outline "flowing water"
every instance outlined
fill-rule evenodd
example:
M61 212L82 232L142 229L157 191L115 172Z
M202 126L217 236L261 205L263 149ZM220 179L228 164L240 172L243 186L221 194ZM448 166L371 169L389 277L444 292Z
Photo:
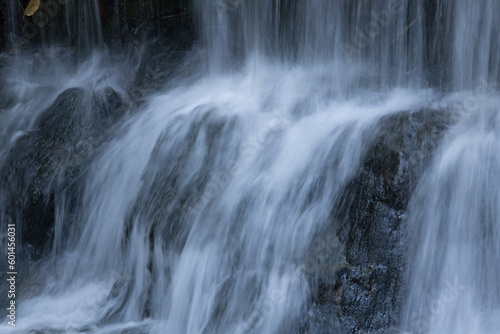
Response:
M193 74L188 68L166 88L149 96L118 124L92 158L80 185L76 209L67 210L66 193L55 194L56 212L52 253L32 264L33 268L17 301L17 327L0 324L2 333L79 333L295 333L303 323L312 300L305 260L314 236L334 221L337 203L363 161L363 155L376 137L382 117L432 106L457 112L459 120L448 132L411 199L408 214L409 240L407 289L399 329L415 333L499 333L500 305L500 189L500 126L498 84L500 73L500 3L494 0L420 1L296 1L194 0L194 18L199 28L199 46L191 51L202 63ZM77 1L66 9L68 35L77 31L78 61L66 64L48 38L43 50L51 65L30 64L30 56L5 56L2 72L0 163L5 164L9 150L36 126L38 117L68 88L79 87L93 95L109 86L126 96L128 67L115 62L103 49L97 2ZM0 216L4 225L10 210L2 202ZM324 332L342 332L342 328L333 326ZM340 250L336 263L345 261ZM92 115L90 106L80 112Z

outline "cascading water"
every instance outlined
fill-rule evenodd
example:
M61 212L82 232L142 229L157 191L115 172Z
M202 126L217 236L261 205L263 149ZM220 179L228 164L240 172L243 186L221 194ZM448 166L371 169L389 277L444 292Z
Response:
M466 118L451 131L434 162L421 183L414 197L410 218L410 224L415 243L411 258L409 275L410 279L409 296L404 317L407 326L420 332L433 333L499 333L500 297L497 287L499 276L498 263L500 254L499 247L499 213L500 205L499 192L495 183L499 172L499 124L498 97L485 99L478 104L478 110Z
M192 50L184 70L164 89L139 104L123 99L130 110L122 114L102 106L102 101L128 95L130 66L117 64L105 52L87 53L103 44L97 2L76 1L64 8L68 35L76 44L78 64L57 62L61 50L45 47L43 58L53 62L47 66L6 55L2 71L0 161L3 166L0 210L2 232L9 221L18 225L18 240L31 213L16 209L18 187L33 192L26 179L46 174L46 165L19 177L16 152L34 137L34 147L49 151L45 164L58 170L42 187L54 202L53 233L39 258L30 255L30 247L19 242L19 272L25 271L16 302L17 327L2 322L1 332L73 333L314 333L320 331L306 320L311 311L315 271L306 263L313 243L325 229L341 230L336 220L345 190L362 167L366 152L376 138L384 120L396 114L430 108L457 116L458 121L445 137L411 198L407 218L409 249L401 321L393 324L402 331L433 333L493 333L498 327L500 296L494 286L498 280L500 196L496 186L500 155L497 82L499 78L500 26L494 21L500 12L499 1L363 1L222 1L194 0L193 15L199 27L200 45ZM56 105L68 109L69 129L47 135L42 127L50 121ZM322 333L346 332L335 309L326 315L333 320L323 325ZM329 259L337 269L346 262L343 246L336 246ZM75 152L50 141L61 135L74 144ZM67 107L60 96L70 96L75 102ZM335 234L328 245L343 245ZM54 159L58 151L65 150L65 159ZM201 59L195 74L189 65ZM12 34L17 26L15 19L7 30ZM65 182L73 174L80 175L77 181ZM35 150L28 159L40 159ZM85 130L75 134L73 128L80 126ZM9 13L17 12L11 2Z
M493 1L456 1L454 9L447 14L454 19L453 24L448 24L446 30L453 33L451 77L454 89L470 88L473 81L477 86L476 90L463 91L450 97L462 112L461 120L447 135L432 164L422 179L410 205L409 232L413 241L409 254L408 275L409 279L408 298L403 314L403 323L406 328L421 333L499 333L500 301L497 285L500 278L499 261L500 224L499 217L500 210L499 193L497 185L499 167L499 111L498 88L500 27L491 21L500 11L499 3ZM442 1L439 6L451 5Z

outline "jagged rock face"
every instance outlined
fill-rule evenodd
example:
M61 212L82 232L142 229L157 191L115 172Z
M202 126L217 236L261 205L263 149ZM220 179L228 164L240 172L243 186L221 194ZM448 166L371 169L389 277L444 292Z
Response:
M343 263L328 267L317 273L316 281L315 308L319 305L324 309L329 305L335 305L335 311L332 317L338 316L345 331L349 333L363 333L386 329L397 322L402 301L406 263L406 211L412 192L446 130L454 122L452 113L447 111L422 110L414 113L406 112L383 118L377 140L367 150L362 167L346 189L342 201L334 206L340 207L340 213L333 217L329 230L336 231L338 239L333 238L325 252L319 256L318 262L328 262L328 258L334 256Z
M98 146L103 142L110 127L124 115L128 108L127 104L118 93L110 88L91 93L79 88L72 88L61 93L49 109L40 116L34 130L19 139L10 152L4 169L1 174L2 189L6 189L7 205L6 217L20 226L20 240L26 257L38 259L49 250L52 244L53 228L56 219L55 201L65 201L68 210L74 210L78 199L79 181Z

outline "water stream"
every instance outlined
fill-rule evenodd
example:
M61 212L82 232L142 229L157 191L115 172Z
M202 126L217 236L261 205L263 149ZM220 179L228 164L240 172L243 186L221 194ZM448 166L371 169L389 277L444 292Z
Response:
M193 0L193 17L199 28L199 43L190 53L201 62L195 73L188 67L165 88L149 96L113 126L92 159L78 184L77 205L68 210L68 192L55 193L54 233L49 253L40 260L22 264L32 268L17 299L16 328L2 321L0 331L12 333L298 333L312 302L309 273L303 264L315 236L332 223L345 188L355 176L385 116L428 108L455 112L458 120L445 136L411 198L408 213L407 286L398 331L416 333L500 333L500 265L500 127L498 83L500 75L500 3L494 0L420 1L297 1ZM78 47L78 60L65 62L49 36L41 49L49 64L32 63L33 55L26 51L1 57L0 162L6 170L9 153L19 140L36 130L37 120L67 88L79 87L91 97L110 88L127 97L131 59L115 62L104 47L97 2L76 1L66 7L67 29ZM11 218L3 189L0 210L3 225ZM92 102L84 102L80 117L94 117ZM324 333L343 333L342 326L331 326ZM346 261L340 248L333 261L340 264Z

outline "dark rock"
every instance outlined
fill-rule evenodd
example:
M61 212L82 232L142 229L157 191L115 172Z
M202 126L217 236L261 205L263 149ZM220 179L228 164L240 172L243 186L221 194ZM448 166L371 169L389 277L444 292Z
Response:
M37 259L44 255L52 246L56 202L64 200L70 211L76 206L77 183L98 146L104 141L109 127L124 115L128 107L121 97L111 87L92 94L80 88L72 88L61 93L48 110L39 117L35 130L20 138L9 153L6 166L0 175L3 195L7 202L6 218L18 224L19 238L18 245L23 251L25 257Z
M341 288L340 316L347 330L352 333L373 331L389 327L397 321L401 303L401 290L404 285L406 230L406 211L408 203L420 177L428 164L447 127L454 122L451 112L424 109L416 112L405 112L383 119L378 137L374 144L366 154L362 169L346 190L343 203L343 212L339 218L345 222L338 236L345 244L346 262L353 267L341 275Z
M337 310L335 306L331 304L322 304L324 305L313 304L306 316L306 320L304 324L299 327L298 334L336 334L345 332L345 331L338 317L332 316L332 314L336 314Z
M375 140L364 156L361 167L356 176L348 185L340 202L334 205L336 213L326 230L335 230L336 237L327 238L326 246L321 248L321 252L310 252L316 265L311 282L313 293L312 299L315 305L333 305L329 309L325 306L323 310L336 310L329 315L332 319L339 318L345 331L349 333L366 333L387 329L397 322L402 301L401 293L404 283L406 232L406 208L419 179L432 157L433 153L447 129L454 121L452 113L445 110L433 110L426 109L414 112L404 112L383 118L380 122L380 129ZM316 245L326 238L323 231L314 240L312 244Z
M124 1L100 0L99 2L104 38L109 45L120 46L142 42L147 38L160 38L176 40L174 37L179 30L175 26L186 27L186 24L192 25L191 12L192 14L191 1L185 0L165 0L137 1L138 0Z
M183 225L190 219L189 215L198 208L197 203L203 201L202 195L216 172L223 170L226 166L217 165L218 160L218 154L225 153L223 149L229 136L234 133L237 122L237 118L218 115L216 111L211 110L207 112L201 111L195 121L189 122L183 115L171 123L170 127L163 132L155 146L143 178L143 185L137 201L131 211L130 225L138 217L145 221L151 222L154 234L162 240L168 240L171 248L181 251L185 238L181 238L182 233L187 234L190 229ZM200 148L194 149L197 142L205 142L203 165L194 177L190 178L192 172L189 166L192 156L198 152ZM179 132L172 130L178 127L179 123L186 123ZM183 186L178 182L190 180L188 186ZM171 222L166 226L165 221ZM238 143L236 137L234 143Z
M144 97L161 88L171 79L178 70L196 40L196 35L192 15L191 1L177 0L160 1L156 0L146 2L142 1L114 1L100 0L104 39L107 45L118 54L130 53L135 61L134 71L135 77L130 85L130 94L134 100L141 101Z
M237 133L237 118L221 115L208 107L199 107L191 112L196 115L193 120L191 115L180 115L170 123L160 136L152 152L143 176L143 182L136 201L126 217L125 247L129 244L128 236L133 227L139 222L146 224L141 227L149 232L149 246L151 255L159 248L170 254L181 254L193 223L200 212L201 206L212 199L208 187L214 184L214 177L229 167L219 165L223 162L232 159L220 159L220 154L234 154L232 160L236 160L237 149L228 149L228 145L238 146L238 139L235 135L232 141L226 139ZM116 308L110 310L105 316L105 320L114 320L122 310L121 306L127 301L126 289L121 289L122 294L112 297L117 299ZM159 271L169 273L170 268L156 268L152 256L146 268L152 272ZM197 154L203 154L202 166L196 166L200 171L193 174L192 162L197 161ZM151 296L147 295L144 300L143 311L146 318L151 312L149 302ZM223 180L217 178L215 191L221 191L224 186ZM132 277L134 273L126 273ZM205 146L200 149L200 143ZM170 279L167 273L166 280Z
M398 294L391 295L394 299L388 298L387 294L395 291L399 291L400 285L399 278L394 268L381 265L374 266L370 265L363 265L349 268L341 277L341 311L340 315L343 324L348 331L353 333L373 331L382 328L386 328L391 324L393 315L396 313L398 305Z

